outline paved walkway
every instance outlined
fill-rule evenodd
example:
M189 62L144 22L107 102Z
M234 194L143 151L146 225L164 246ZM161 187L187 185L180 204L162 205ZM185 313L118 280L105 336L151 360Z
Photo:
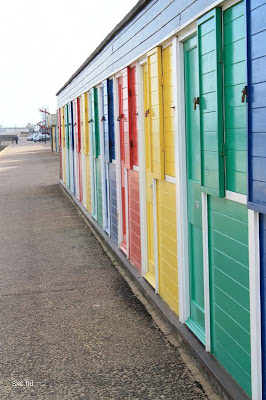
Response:
M58 157L50 152L49 145L29 143L21 139L18 145L11 145L0 157L0 399L35 399L39 400L60 399L93 399L153 399L206 399L206 395L187 369L177 350L169 344L162 333L154 324L150 316L112 264L100 245L58 186Z

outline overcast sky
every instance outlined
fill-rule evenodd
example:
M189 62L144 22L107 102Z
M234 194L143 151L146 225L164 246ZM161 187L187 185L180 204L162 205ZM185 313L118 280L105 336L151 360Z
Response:
M41 119L38 111L41 106L48 106L51 113L56 110L56 99L55 94L68 79L105 37L138 1L136 0L11 0L1 2L0 45L0 125L7 126L25 126L28 122L36 123Z

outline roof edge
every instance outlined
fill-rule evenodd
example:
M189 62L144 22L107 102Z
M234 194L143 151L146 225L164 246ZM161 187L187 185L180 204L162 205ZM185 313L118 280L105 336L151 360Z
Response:
M58 96L79 74L100 52L129 22L149 3L153 0L139 0L138 2L114 28L97 47L90 55L85 61L68 80L58 91L55 96Z

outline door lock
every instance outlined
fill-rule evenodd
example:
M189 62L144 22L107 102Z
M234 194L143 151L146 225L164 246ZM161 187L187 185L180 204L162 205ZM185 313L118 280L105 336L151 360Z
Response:
M125 115L121 114L120 114L117 119L117 121L120 121L123 117Z
M198 109L196 108L197 104L199 105L200 104L200 100L199 97L195 97L193 100L194 106L194 110Z

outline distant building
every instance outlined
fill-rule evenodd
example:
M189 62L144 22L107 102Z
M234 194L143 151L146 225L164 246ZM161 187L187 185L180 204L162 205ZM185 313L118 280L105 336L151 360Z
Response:
M24 135L28 135L33 132L34 132L34 125L30 124L27 124L26 127L16 127L18 126L12 127L4 127L0 126L0 135L19 135L23 136Z

